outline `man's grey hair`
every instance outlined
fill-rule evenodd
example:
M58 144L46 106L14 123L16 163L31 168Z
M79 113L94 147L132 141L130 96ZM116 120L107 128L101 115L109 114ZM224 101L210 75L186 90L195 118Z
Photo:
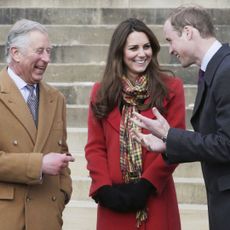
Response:
M25 19L21 19L15 23L9 32L7 36L5 47L5 51L6 61L8 64L12 61L10 53L10 49L13 47L24 48L28 45L28 34L33 31L39 31L43 33L48 34L46 27L39 23L31 20Z

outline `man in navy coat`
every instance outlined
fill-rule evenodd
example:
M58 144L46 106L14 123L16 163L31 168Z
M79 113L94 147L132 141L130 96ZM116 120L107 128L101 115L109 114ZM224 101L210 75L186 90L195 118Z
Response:
M153 112L156 116L156 120L152 120L136 113L133 121L141 127L150 130L153 134L146 135L139 133L134 133L134 139L142 143L142 145L154 151L164 152L163 157L169 163L176 163L200 161L201 162L207 193L210 230L229 230L230 218L229 219L230 207L230 48L228 44L222 44L216 39L214 29L210 15L202 7L188 7L180 7L174 10L164 24L164 31L166 39L169 43L169 52L177 57L184 68L194 64L199 66L202 77L198 82L198 90L191 120L194 131L189 131L171 127L160 113L153 107Z

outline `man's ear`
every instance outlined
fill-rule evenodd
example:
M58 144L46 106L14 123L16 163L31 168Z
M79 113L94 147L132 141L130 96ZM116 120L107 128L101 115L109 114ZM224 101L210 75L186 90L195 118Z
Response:
M188 25L184 27L182 32L182 36L184 36L187 40L191 40L193 36L193 31L194 27Z
M21 54L18 48L16 47L11 47L10 50L10 54L12 58L15 62L20 62Z

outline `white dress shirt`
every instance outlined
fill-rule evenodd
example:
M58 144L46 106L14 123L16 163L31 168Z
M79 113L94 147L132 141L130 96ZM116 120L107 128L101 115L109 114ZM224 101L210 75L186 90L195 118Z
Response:
M208 64L211 59L220 48L221 48L222 44L218 41L216 40L208 50L203 59L201 63L201 65L200 69L204 71L205 73Z
M30 92L29 91L27 87L26 88L27 84L23 79L13 72L13 70L9 67L8 66L7 71L8 73L11 78L15 83L17 87L21 93L26 102L27 102L28 97ZM35 96L37 92L36 91L37 84L35 84L34 91Z

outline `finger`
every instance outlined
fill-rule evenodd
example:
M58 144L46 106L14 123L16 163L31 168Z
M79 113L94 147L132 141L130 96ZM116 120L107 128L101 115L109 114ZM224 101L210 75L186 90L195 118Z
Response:
M76 159L72 156L66 155L65 156L63 160L65 162L74 162L75 160Z
M146 148L148 151L152 151L151 148L151 146L149 145L147 145Z
M134 129L133 128L130 132L131 136L131 138L139 143L141 143L142 138L140 133L138 132Z
M139 113L134 111L132 114L136 117L141 121L146 119L146 117L145 117Z
M130 119L133 123L139 127L144 128L143 125L143 123L139 120L136 119L138 118L130 118Z
M141 140L141 145L149 151L151 151L150 145L148 144L147 143L145 139L143 137Z
M155 106L152 110L153 114L155 115L159 122L162 122L160 123L167 121L165 119L161 114Z
M145 135L135 130L133 130L133 132L135 135L134 134L134 139L138 141L137 142L141 144L143 147L147 148L147 144L145 139Z
M142 128L147 128L146 124L147 126L149 122L149 118L146 117L136 112L133 112L134 117L130 119L136 124L136 125Z
M68 156L68 162L74 162L75 160L75 158L71 156Z

